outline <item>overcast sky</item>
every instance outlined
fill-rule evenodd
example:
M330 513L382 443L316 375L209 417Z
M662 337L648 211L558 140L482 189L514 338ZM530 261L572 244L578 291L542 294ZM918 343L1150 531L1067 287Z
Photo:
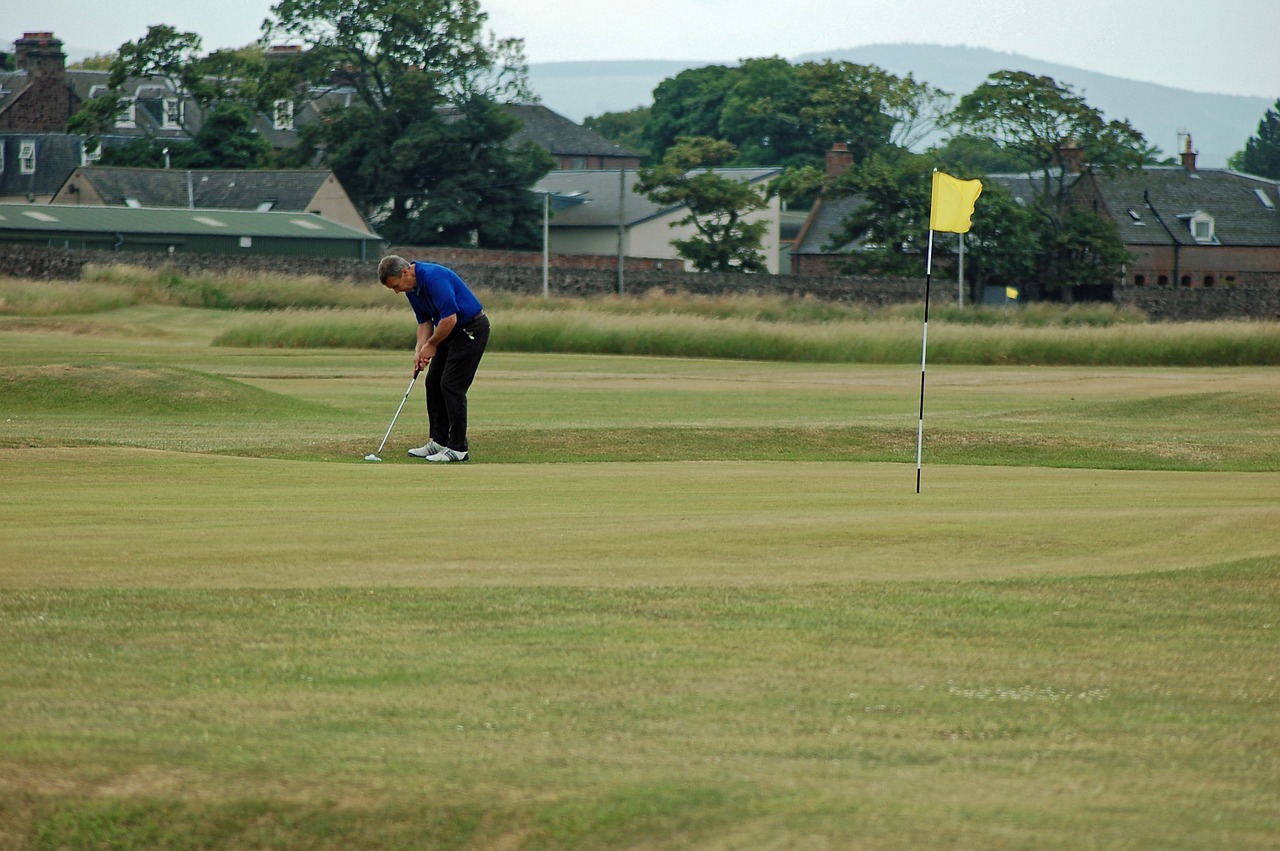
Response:
M721 62L775 55L790 59L802 54L885 43L914 43L984 47L1112 75L1204 92L1280 98L1280 0L890 0L640 0L627 4L594 0L480 0L494 34L524 39L529 62L613 59L665 59ZM3 16L10 31L0 37L9 42L27 31L54 31L74 59L93 52L108 52L145 35L148 25L163 23L201 35L204 51L247 44L259 37L273 0L45 0L15 5Z

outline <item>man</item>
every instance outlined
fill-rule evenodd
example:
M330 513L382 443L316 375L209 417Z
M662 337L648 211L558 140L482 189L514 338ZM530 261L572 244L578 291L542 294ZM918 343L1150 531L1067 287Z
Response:
M389 289L406 295L419 322L413 368L426 368L425 386L430 439L424 446L408 450L409 455L437 463L466 462L470 456L467 435L467 395L490 336L490 324L478 299L454 271L442 265L424 262L410 262L396 255L388 255L379 262L379 281Z

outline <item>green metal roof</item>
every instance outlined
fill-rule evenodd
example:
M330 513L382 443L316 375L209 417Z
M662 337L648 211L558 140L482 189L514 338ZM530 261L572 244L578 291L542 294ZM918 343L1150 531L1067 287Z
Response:
M331 239L381 241L380 237L310 214L302 213L170 208L140 208L64 205L0 204L0 231L9 230L56 233L70 232L85 233L162 234L240 237L292 237L319 240Z

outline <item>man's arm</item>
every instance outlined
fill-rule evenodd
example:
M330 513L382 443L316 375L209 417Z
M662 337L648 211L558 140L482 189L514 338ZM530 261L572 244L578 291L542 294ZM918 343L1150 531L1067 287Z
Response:
M416 368L424 368L435 355L438 344L449 336L457 322L457 313L442 317L434 328L428 323L418 325L417 338L418 342L415 361Z

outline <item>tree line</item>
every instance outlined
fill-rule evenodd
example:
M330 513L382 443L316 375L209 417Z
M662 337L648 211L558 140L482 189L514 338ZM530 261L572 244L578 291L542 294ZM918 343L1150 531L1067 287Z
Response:
M660 203L685 203L697 234L675 246L700 269L760 271L760 227L747 218L766 201L755 189L717 177L711 169L722 166L782 166L783 176L769 189L801 209L815 199L855 196L863 200L832 239L831 249L857 245L842 261L849 272L920 275L928 217L930 172L936 168L963 178L1006 172L1037 175L1032 203L1019 203L989 180L967 244L967 269L976 280L1026 282L1042 293L1113 279L1126 254L1112 225L1072 205L1065 149L1095 170L1121 171L1160 161L1160 152L1126 121L1108 120L1067 85L1019 71L999 71L963 97L872 66L832 61L793 63L774 57L689 69L658 84L650 107L588 118L585 125L644 156L638 189ZM529 248L539 243L541 204L528 189L553 166L549 154L532 143L510 144L519 124L503 104L532 101L522 40L493 37L478 0L281 0L270 9L260 44L202 54L200 36L162 25L91 64L108 71L108 96L91 99L72 120L68 130L97 139L110 133L124 106L126 81L159 77L197 106L200 121L187 142L148 137L102 151L103 164L163 166L166 146L171 167L248 168L324 165L333 170L367 218L393 243ZM1280 99L1231 166L1280 179ZM283 109L300 116L308 104L319 109L319 120L298 124L297 144L277 151L255 131L255 117ZM837 178L826 175L823 157L836 142L846 146L852 162ZM284 41L302 48L275 62L261 45Z

